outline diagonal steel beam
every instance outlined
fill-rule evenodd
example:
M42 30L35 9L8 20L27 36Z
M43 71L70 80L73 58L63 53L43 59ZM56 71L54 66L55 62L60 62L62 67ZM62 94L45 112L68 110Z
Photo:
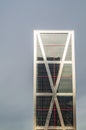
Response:
M55 87L55 92L57 92L57 91L61 77L62 72L65 58L66 56L69 43L71 34L69 33L67 37L67 38L64 50L62 60L60 66L59 71L56 82Z
M49 109L46 120L45 125L45 129L43 130L47 130L47 129L49 125L50 119L52 113L54 101L54 98L52 97Z
M44 61L44 62L48 76L50 84L52 91L53 92L54 92L54 88L53 85L54 87L53 81L51 75L51 74L47 61L44 49L42 41L39 33L37 33L38 38L40 47Z
M63 129L64 130L65 130L64 123L64 122L61 111L60 106L58 100L58 98L56 96L54 99L55 101L58 113L61 124L61 125Z

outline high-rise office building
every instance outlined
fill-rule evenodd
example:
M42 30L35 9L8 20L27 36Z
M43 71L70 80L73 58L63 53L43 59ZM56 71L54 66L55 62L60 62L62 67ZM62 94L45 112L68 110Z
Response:
M40 31L36 30L38 31L34 31L34 130L76 130L76 96L75 77L75 69L74 40L74 31Z

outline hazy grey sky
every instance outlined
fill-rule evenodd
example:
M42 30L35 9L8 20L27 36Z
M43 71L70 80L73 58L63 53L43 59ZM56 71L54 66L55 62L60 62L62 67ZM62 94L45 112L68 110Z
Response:
M77 130L85 130L86 126L86 73L86 36L86 0L0 0L0 130L32 130L33 128L33 31L34 29L41 30L49 30L47 29L54 30L75 30L75 45L76 71L77 93Z

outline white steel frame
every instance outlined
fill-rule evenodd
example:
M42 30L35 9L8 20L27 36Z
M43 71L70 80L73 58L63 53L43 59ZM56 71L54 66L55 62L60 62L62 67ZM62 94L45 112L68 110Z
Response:
M76 130L76 90L75 83L76 85L75 80L75 62L74 45L74 31L68 31L70 30L63 31L65 30L61 31L51 31L53 30L49 31L43 30L44 31L36 30L34 32L34 130L46 130L50 129L63 130ZM65 45L64 51L63 53L62 60L60 61L47 61L46 55L45 52L42 41L40 34L42 33L46 33L44 34L49 33L49 34L51 33L55 34L56 33L62 33L62 34L66 33L67 35L67 39ZM46 126L36 126L36 96L52 96L52 97L49 109L46 120L45 125ZM68 125L68 127L64 125L64 122L61 111L58 100L57 95L60 96L73 96L73 127L69 127ZM36 90L36 78L37 68L37 64L41 64L42 63L46 64L45 65L49 80L52 91L52 93L37 93ZM63 66L66 64L71 64L72 66L72 76L73 92L71 93L57 93L58 86L60 81L61 75L63 68ZM58 127L56 126L49 126L49 123L53 107L54 101L56 104L56 106L58 113L61 124L62 125ZM52 78L48 64L48 63L52 63L53 64L58 63L56 64L60 63L60 66L58 76L58 80L57 78L56 83L54 86L52 79ZM70 61L65 61L66 56L69 44L70 38L71 38L72 54L72 60ZM41 50L42 56L44 60L42 61L37 61L37 39L38 37L39 45Z

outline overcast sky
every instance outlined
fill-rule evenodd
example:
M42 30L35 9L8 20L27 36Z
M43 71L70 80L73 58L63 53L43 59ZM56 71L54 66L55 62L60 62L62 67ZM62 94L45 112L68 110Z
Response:
M32 130L33 128L33 31L34 29L41 30L74 30L75 32L75 48L76 68L76 72L77 94L77 130L85 130L86 126L86 0L0 0L0 130Z

